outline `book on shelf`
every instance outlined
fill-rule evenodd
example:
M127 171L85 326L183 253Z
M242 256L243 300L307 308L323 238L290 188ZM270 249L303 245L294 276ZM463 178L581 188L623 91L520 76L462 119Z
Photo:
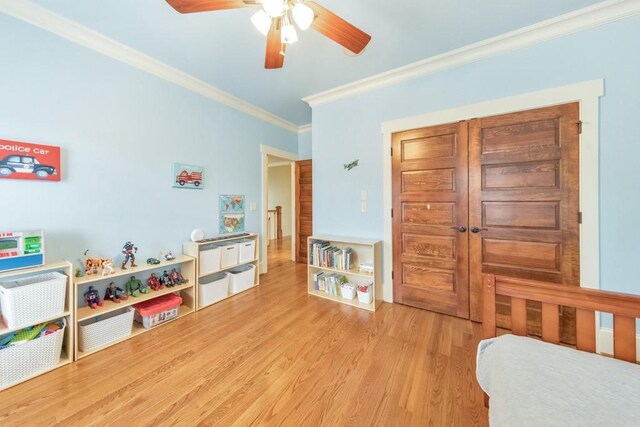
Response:
M342 249L331 245L329 241L317 240L311 242L309 250L310 265L343 270L349 270L353 267L354 257L352 248L348 247Z
M374 269L373 264L369 263L361 263L359 264L358 265L358 271L361 272L372 274L374 273Z

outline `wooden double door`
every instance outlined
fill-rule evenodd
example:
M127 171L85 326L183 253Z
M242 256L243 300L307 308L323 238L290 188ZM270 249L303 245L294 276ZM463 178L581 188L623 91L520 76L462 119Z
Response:
M394 300L399 303L479 321L482 315L482 272L575 285L579 285L579 174L578 167L579 115L576 103L401 132L393 135L392 157ZM572 323L571 315L566 314L566 324ZM508 324L508 310L503 310Z

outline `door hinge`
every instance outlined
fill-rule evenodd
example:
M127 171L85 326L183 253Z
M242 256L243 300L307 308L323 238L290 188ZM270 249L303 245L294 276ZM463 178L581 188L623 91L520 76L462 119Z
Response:
M578 212L578 223L581 224L582 224L582 212Z
M393 218L393 207L391 210L391 218Z
M394 271L392 271L391 273L392 281L394 278Z
M579 121L577 122L578 134L582 134L582 128L583 122L581 121Z
M393 155L393 147L391 147L390 152L391 158Z

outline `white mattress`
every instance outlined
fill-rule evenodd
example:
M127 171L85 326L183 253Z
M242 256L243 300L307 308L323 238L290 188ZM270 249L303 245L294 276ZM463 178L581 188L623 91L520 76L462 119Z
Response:
M511 335L505 335L500 337L481 341L478 348L476 373L480 386L490 397L489 419L492 426L640 426L640 365L629 363L528 338Z

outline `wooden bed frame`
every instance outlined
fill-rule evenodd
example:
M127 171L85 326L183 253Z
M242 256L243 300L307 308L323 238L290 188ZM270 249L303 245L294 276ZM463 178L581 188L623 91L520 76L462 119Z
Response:
M576 349L596 353L596 337L595 320L596 312L613 313L613 334L614 340L613 357L636 364L636 319L640 317L640 296L614 292L576 287L489 274L483 274L483 334L485 339L497 337L496 322L496 295L503 295L511 298L511 313L512 335L527 336L527 319L526 300L542 302L542 341L560 344L559 313L560 306L572 307L576 309ZM485 394L485 405L488 405L488 396Z
M636 363L636 319L640 317L640 296L621 293L562 285L488 274L483 274L484 303L483 320L484 339L496 337L496 294L511 297L512 334L523 336L527 336L526 311L526 300L542 302L542 341L559 344L560 340L559 331L559 306L575 307L576 311L576 349L594 353L596 349L596 338L595 321L596 311L613 314L614 352L613 356L617 359Z

